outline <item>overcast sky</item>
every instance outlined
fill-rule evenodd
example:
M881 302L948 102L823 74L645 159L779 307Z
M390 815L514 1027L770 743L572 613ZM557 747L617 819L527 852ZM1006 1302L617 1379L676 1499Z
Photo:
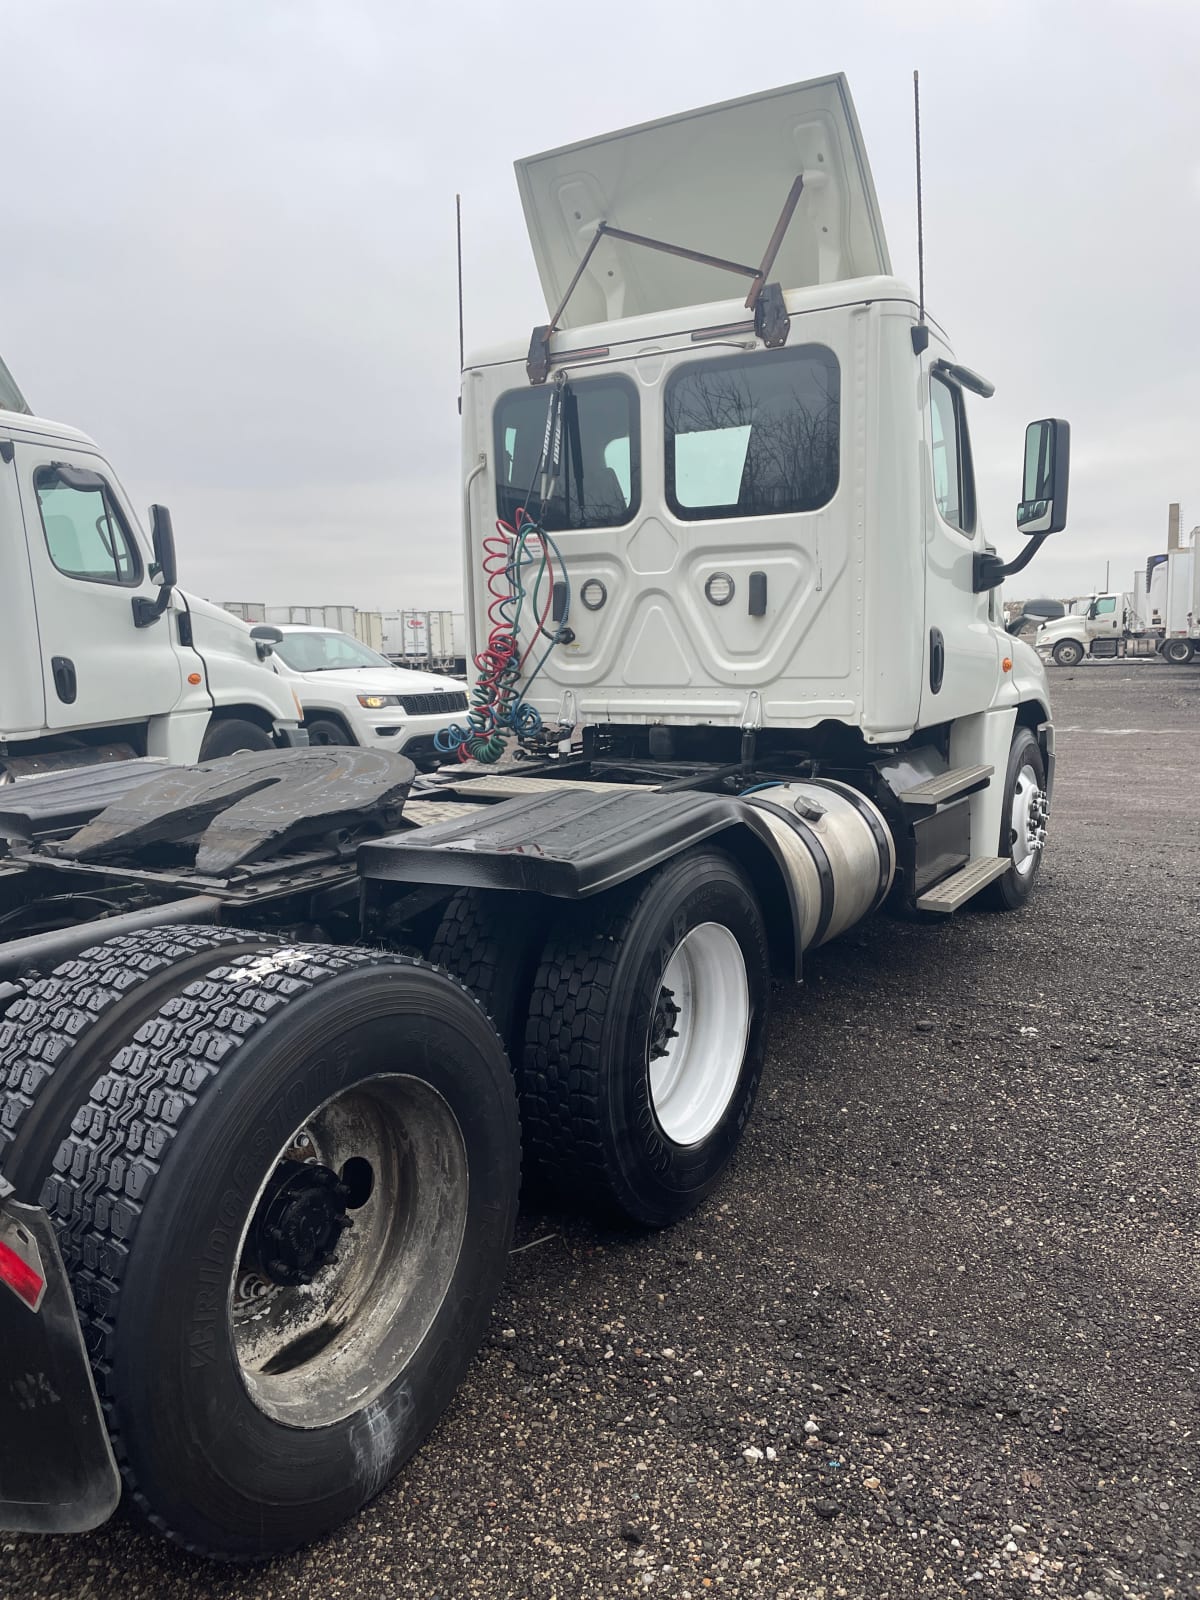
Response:
M1027 589L1046 594L1085 591L1112 565L1114 588L1164 542L1168 501L1181 500L1185 529L1200 521L1200 12L1197 0L1031 0L730 6L729 0L411 5L362 0L0 0L5 148L0 236L0 350L35 410L84 428L102 444L140 509L155 499L173 507L184 586L219 600L450 607L459 597L457 360L453 193L463 192L468 347L525 336L545 316L511 171L513 158L642 120L836 70L847 71L867 143L896 270L916 283L910 70L922 69L928 301L964 361L996 382L997 397L971 410L981 505L989 536L1012 555L1023 427L1029 418L1060 414L1074 425L1070 527L1037 558Z

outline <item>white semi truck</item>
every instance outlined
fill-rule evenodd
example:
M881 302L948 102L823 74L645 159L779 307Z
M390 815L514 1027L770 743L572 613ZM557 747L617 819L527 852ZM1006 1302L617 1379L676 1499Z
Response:
M1072 605L1069 615L1043 623L1037 631L1035 644L1040 653L1061 666L1073 666L1087 658L1158 654L1170 665L1187 666L1200 651L1200 564L1195 553L1200 529L1193 529L1186 541L1179 540L1179 505L1170 507L1168 551L1152 556L1142 569L1135 570L1130 589L1123 593L1102 591Z
M1008 566L984 539L967 416L989 392L894 273L846 81L835 76L624 131L518 163L518 181L551 316L528 341L475 355L462 373L464 551L476 661L473 709L442 737L465 761L421 779L405 759L362 748L275 752L157 774L123 763L66 789L31 780L1 813L0 1162L14 1192L0 1210L0 1522L62 1531L101 1521L120 1492L153 1528L194 1552L250 1560L314 1539L374 1496L431 1430L473 1355L503 1274L517 1198L519 1160L564 1200L646 1228L671 1224L711 1194L740 1139L762 1081L773 976L800 978L810 953L889 899L902 911L946 916L977 898L1010 913L1026 905L1040 872L1052 794L1054 741L1045 670L1035 651L1000 625L999 584L1066 522L1069 432L1061 420L1030 424L1016 524L1028 542ZM507 746L527 757L520 770L491 765Z
M32 415L5 368L0 399L0 780L137 756L182 763L302 741L296 699L265 660L270 638L255 638L247 625L177 587L170 520L156 507L154 541L147 540L115 473L94 443L80 431Z

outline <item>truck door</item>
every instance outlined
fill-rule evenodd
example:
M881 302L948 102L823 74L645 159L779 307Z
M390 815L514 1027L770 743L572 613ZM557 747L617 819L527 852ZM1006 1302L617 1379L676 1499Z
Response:
M925 520L926 572L925 657L920 722L924 726L976 712L992 703L1000 667L997 634L989 618L989 593L973 593L973 556L985 547L977 506L964 392L932 359L926 375L926 501Z
M150 572L150 559L131 515L104 462L97 456L56 446L16 445L18 479L39 630L46 708L46 727L53 730L137 722L172 711L181 696L182 668L166 616L141 629L135 625L133 598L154 599L158 590Z
M1088 637L1102 639L1119 636L1122 625L1122 615L1118 608L1117 595L1101 595L1092 603L1088 613Z

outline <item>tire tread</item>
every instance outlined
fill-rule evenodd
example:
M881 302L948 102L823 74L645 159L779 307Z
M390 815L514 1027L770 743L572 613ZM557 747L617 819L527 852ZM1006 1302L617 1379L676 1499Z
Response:
M131 1499L146 1520L166 1538L195 1554L229 1556L200 1547L181 1537L153 1507L133 1477L113 1375L117 1323L124 1276L140 1221L172 1141L190 1116L219 1083L222 1073L237 1066L240 1049L290 1000L312 992L351 968L383 965L428 967L414 958L367 950L283 943L259 954L241 955L192 980L147 1019L113 1061L76 1114L71 1135L61 1147L41 1197L53 1220L72 1284L112 1444Z
M211 950L216 965L222 947L255 939L269 945L271 938L237 929L180 924L135 931L100 941L59 963L49 975L28 981L24 995L9 1006L0 1023L0 1168L17 1157L17 1144L40 1106L45 1107L48 1096L64 1092L64 1078L91 1070L90 1085L107 1063L88 1060L98 1028L106 1024L115 1009L182 961ZM82 1101L89 1085L78 1084Z

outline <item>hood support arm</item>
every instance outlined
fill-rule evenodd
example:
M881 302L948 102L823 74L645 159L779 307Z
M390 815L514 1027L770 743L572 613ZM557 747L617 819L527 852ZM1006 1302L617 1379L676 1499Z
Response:
M600 221L550 322L533 329L527 363L527 371L531 385L547 382L551 360L550 343L568 304L601 239L607 237L672 255L753 280L744 305L755 312L755 332L770 349L785 343L790 323L779 286L768 286L776 292L764 297L769 272L774 263L803 191L803 174L794 179L759 266L754 267L612 226L605 220Z

